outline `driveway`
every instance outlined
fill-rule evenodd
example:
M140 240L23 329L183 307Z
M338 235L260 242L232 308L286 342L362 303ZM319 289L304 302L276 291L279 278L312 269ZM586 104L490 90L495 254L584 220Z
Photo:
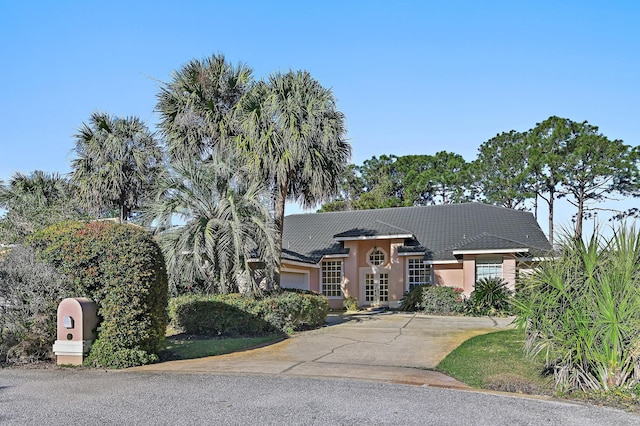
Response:
M433 368L451 351L464 341L474 336L509 328L510 318L467 317L445 317L406 313L373 313L329 315L327 327L299 333L281 342L260 348L237 353L191 360L174 361L133 368L126 371L269 375L342 378L373 380L397 383L462 388L466 385L438 372L426 370Z

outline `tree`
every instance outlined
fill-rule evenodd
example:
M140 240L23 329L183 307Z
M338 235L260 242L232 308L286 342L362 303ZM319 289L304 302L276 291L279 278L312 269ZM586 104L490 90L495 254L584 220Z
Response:
M306 71L291 71L285 74L277 73L270 76L268 82L260 82L254 86L250 94L241 100L237 118L241 126L238 140L241 149L252 168L268 183L273 192L274 216L277 229L277 253L281 254L286 200L297 201L306 207L311 207L338 193L339 185L351 153L351 146L345 139L344 115L336 109L336 100L331 90L325 88Z
M84 123L75 136L75 151L78 157L72 161L72 181L77 187L79 197L86 208L99 216L112 209L118 209L120 221L127 221L135 210L140 208L162 166L162 153L154 135L138 117L118 118L105 113L92 113L88 124Z
M529 159L529 153L525 142L527 137L526 133L522 133L512 130L497 135L482 144L479 148L478 158L473 162L473 182L474 189L486 202L512 209L524 209L526 201L534 196L528 165Z
M583 220L588 209L594 209L589 204L629 193L637 189L639 173L634 153L631 147L625 144L620 140L610 140L598 131L598 127L591 125L587 121L580 123L571 122L571 135L567 140L563 152L563 161L558 169L561 179L562 196L567 196L567 200L578 209L575 218L576 225L575 232L575 238L582 238Z
M400 182L401 192L403 193L404 205L411 206L415 205L442 204L461 202L468 200L467 188L470 177L469 172L469 166L461 155L441 150L434 155L423 155L398 157L394 165L396 179Z
M74 198L72 185L68 180L55 173L51 174L37 170L28 175L19 172L15 173L6 186L0 186L0 207L7 210L5 214L0 220L0 241L4 243L20 243L27 236L54 223L70 219L77 219L83 216L82 212Z
M207 163L202 164L191 158L174 160L170 171L162 175L158 181L156 196L147 206L144 213L145 223L156 225L170 275L174 285L179 285L178 280L192 285L197 282L203 283L203 290L209 292L227 292L241 290L255 290L250 260L259 259L265 263L265 269L269 276L279 255L275 249L275 229L266 206L267 195L264 187L260 182L249 178L248 169L214 154ZM173 226L174 219L179 219L184 225Z
M215 147L232 143L237 131L234 115L236 106L252 85L252 70L244 64L233 65L227 62L223 55L213 55L202 60L193 60L186 64L178 71L173 74L171 82L162 85L158 98L157 109L160 116L160 126L165 137L170 156L189 157L207 160L213 155Z
M537 196L543 199L548 204L548 235L550 244L553 245L554 237L554 203L558 195L558 187L562 179L561 167L564 161L563 157L566 144L571 135L571 120L553 116L537 124L535 128L529 131L526 140L529 159L529 169L534 179L533 188Z

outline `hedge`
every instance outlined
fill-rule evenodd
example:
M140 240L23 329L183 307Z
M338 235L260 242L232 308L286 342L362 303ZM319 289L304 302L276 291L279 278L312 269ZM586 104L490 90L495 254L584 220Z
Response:
M170 324L176 329L189 334L215 336L261 335L279 332L290 332L324 325L329 308L327 299L322 295L286 292L287 291L262 298L243 297L237 294L211 295L191 295L172 298L169 303Z
M90 365L117 368L145 364L156 360L165 334L168 317L166 312L167 300L167 276L161 251L148 232L136 225L124 225L111 222L65 222L45 229L33 235L29 241L42 259L60 269L71 281L75 296L92 298L98 305L98 314L102 320L98 330L98 336L86 361Z

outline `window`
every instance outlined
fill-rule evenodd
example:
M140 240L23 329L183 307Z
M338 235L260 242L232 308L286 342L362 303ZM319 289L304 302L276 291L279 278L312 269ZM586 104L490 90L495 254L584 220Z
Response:
M341 287L343 279L343 264L342 260L338 260L334 261L326 261L322 262L322 293L327 297L331 298L342 297L342 292Z
M502 259L476 259L476 281L485 278L497 278L502 279Z
M418 285L431 284L431 266L424 263L423 258L408 258L407 261L407 280L409 288L410 289Z
M385 263L385 254L381 249L377 248L373 247L375 248L369 253L368 261L369 259L369 264L373 266L377 266L381 265Z

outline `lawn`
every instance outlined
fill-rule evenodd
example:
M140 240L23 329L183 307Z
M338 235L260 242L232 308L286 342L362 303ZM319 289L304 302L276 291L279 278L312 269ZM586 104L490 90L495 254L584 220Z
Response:
M166 338L164 350L160 354L162 361L199 358L237 352L283 339L281 335L273 335L257 337L215 338L178 334Z
M508 330L473 337L452 351L435 369L473 387L501 391L528 394L545 395L585 401L598 405L605 405L640 413L640 385L633 389L613 389L609 391L575 392L568 394L561 394L555 391L552 374L544 374L544 356L540 353L534 360L527 357L523 353L524 336L521 330Z
M455 378L473 387L502 391L532 394L552 395L554 391L553 377L544 373L544 358L540 355L533 360L525 356L523 350L524 339L523 332L518 330L508 330L477 336L465 342L452 352L437 366L437 370Z

